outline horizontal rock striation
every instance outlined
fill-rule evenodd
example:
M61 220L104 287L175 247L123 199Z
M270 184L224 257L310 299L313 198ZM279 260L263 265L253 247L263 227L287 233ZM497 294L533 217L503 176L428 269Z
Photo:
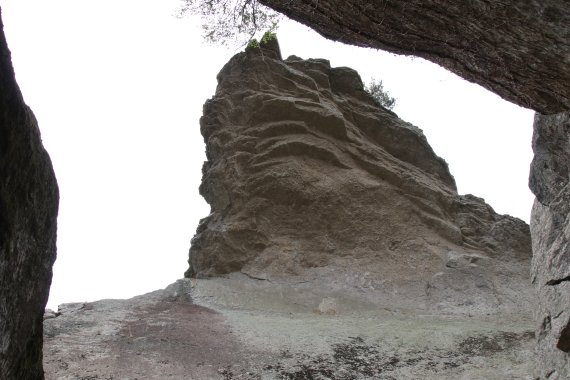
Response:
M215 96L206 102L201 123L207 154L200 191L211 207L211 214L200 222L190 250L188 277L210 277L240 271L252 277L271 281L286 277L329 284L330 289L359 288L374 302L405 307L465 313L528 312L531 295L528 280L531 252L528 226L516 218L496 214L482 199L469 195L460 197L445 161L434 153L420 129L399 119L396 114L378 105L364 89L361 79L355 71L346 67L334 68L324 59L304 60L294 56L282 61L275 43L235 55L218 74L218 86Z
M354 45L378 48L396 53L419 56L435 62L466 79L479 84L512 102L538 111L535 127L535 141L533 145L537 156L531 168L530 186L537 197L531 220L534 256L533 277L540 299L540 311L537 317L537 330L539 358L537 372L541 378L567 378L570 368L567 349L567 344L561 342L559 333L568 331L566 322L557 321L551 336L550 312L567 303L568 291L559 274L567 269L570 254L567 229L568 211L565 186L568 177L560 176L570 159L567 149L561 149L569 137L563 132L563 120L570 109L570 8L563 2L554 0L540 1L529 0L515 1L478 0L474 1L378 1L362 0L347 2L332 0L304 0L295 2L280 0L259 0L264 4L311 27L326 37ZM546 283L563 286L555 288L544 287ZM544 115L555 114L551 120ZM559 129L552 127L559 122ZM552 181L558 177L563 181Z
M9 52L3 31L3 26L0 20L0 379L13 380L43 379L42 360L42 342L43 336L42 321L52 276L52 266L56 256L56 221L58 206L58 188L49 156L43 148L39 130L33 113L26 105L16 82Z
M385 0L380 2L369 0L346 1L330 0L260 0L260 3L267 5L291 18L309 26L327 38L354 45L381 49L395 53L418 56L436 63L470 81L477 83L510 101L546 114L561 112L570 109L570 34L570 8L566 3L555 0L512 0L502 1L488 0L460 1L456 0L418 1Z

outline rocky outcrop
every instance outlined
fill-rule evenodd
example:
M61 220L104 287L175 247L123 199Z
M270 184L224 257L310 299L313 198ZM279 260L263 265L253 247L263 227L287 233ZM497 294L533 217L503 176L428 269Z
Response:
M534 124L533 149L535 154L532 164L529 184L536 197L531 220L533 243L532 280L538 290L539 302L536 310L537 330L537 374L540 378L559 379L570 379L570 368L568 364L570 348L570 223L569 215L570 207L570 112L546 116L537 113Z
M570 110L570 8L557 0L537 1L432 1L428 2L387 0L380 3L368 0L346 2L333 0L306 0L293 2L281 0L259 0L263 3L311 27L326 37L354 45L374 47L400 54L419 56L439 64L466 79L479 84L508 100L546 115L562 113L552 119L537 113L534 148L537 155L531 171L530 187L537 197L531 220L534 259L533 280L537 287L541 306L537 318L537 331L539 358L537 372L542 375L568 377L570 366L564 344L560 343L561 332L567 332L565 318L557 320L554 333L547 333L552 327L550 312L567 303L568 293L565 281L559 275L566 270L569 259L567 224L568 212L567 201L563 199L568 190L562 190L568 180L559 174L566 170L570 157L567 150L560 149L564 144L563 119ZM545 286L551 281L555 284L555 288ZM558 131L551 126L560 122Z
M414 55L434 62L470 81L477 83L510 101L546 114L561 112L570 109L570 28L570 8L562 2L555 0L460 1L440 0L430 2L387 0L380 2L369 0L348 1L328 0L258 0L263 4L267 5L295 20L310 26L325 37L353 45L376 48L399 54Z
M52 266L56 256L56 221L58 206L58 187L49 157L43 147L37 123L31 110L26 106L16 81L2 25L0 20L0 378L8 380L43 379L42 360L42 341L43 337L42 320L51 282Z
M282 61L277 47L264 46L235 55L219 73L216 95L205 104L200 128L205 140L208 160L204 165L201 193L211 206L211 214L201 221L192 243L187 276L202 278L240 271L253 278L272 281L294 276L299 281L326 283L330 289L360 289L354 296L374 299L378 305L466 314L528 313L531 296L528 278L531 252L528 225L515 218L496 214L483 200L473 196L459 196L446 163L433 152L421 130L378 105L364 89L359 75L350 68L332 68L327 60L292 57Z

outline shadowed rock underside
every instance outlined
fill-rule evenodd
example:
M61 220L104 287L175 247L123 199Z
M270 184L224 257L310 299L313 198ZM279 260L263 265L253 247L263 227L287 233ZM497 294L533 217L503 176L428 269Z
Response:
M570 109L570 21L570 8L566 2L557 0L509 0L505 1L487 0L463 0L409 1L387 0L380 1L366 0L347 1L331 0L259 0L269 6L293 19L309 26L327 38L354 45L380 49L399 54L418 56L434 62L468 80L479 84L508 100L525 107L547 114L565 111Z

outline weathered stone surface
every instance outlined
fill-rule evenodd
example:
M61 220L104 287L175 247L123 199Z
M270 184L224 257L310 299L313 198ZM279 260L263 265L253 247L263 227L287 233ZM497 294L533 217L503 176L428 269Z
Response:
M206 277L240 271L254 278L270 280L293 276L302 281L326 283L333 289L363 289L380 304L456 313L489 314L504 312L529 313L531 293L528 277L531 253L528 225L518 219L496 214L483 200L473 196L459 196L446 163L433 152L421 130L401 120L392 112L377 106L365 91L358 73L348 68L331 68L327 60L290 57L285 61L273 58L257 48L233 57L219 73L216 95L205 104L200 127L206 143L208 160L204 165L201 193L212 207L211 215L201 221L192 243L187 276Z
M537 328L537 374L540 378L559 379L570 378L569 354L570 350L570 217L570 112L546 116L536 113L534 126L533 147L535 155L531 168L529 184L536 197L532 212L531 224L533 240L532 280L538 290L539 302L536 312Z
M46 379L158 379L224 379L218 370L236 364L248 368L252 358L259 358L260 362L266 359L261 351L253 353L240 345L220 314L191 302L190 281L181 280L164 289L127 300L105 300L89 303L60 304L56 318L45 319L45 363Z
M484 0L468 1L381 1L362 0L346 2L334 0L304 0L295 2L280 0L259 0L263 3L311 27L326 37L351 44L378 48L396 53L419 56L435 62L466 79L479 84L513 102L545 114L563 113L550 121L541 115L537 115L534 146L537 156L532 166L530 184L537 197L531 220L534 257L533 276L541 302L541 311L547 312L554 304L567 304L568 292L563 290L567 283L558 276L568 268L564 263L568 254L568 202L565 194L570 157L564 147L569 134L541 132L537 126L549 124L548 130L570 110L570 6L557 0L490 1ZM565 323L558 322L559 338L550 334L545 338L545 327L552 328L549 315L537 315L537 321L540 353L537 370L543 376L566 376L570 371L570 364L562 364L567 358L554 348L568 348ZM549 288L543 284L553 280L559 287ZM547 282L540 282L539 275ZM559 200L551 203L553 197Z
M10 55L0 20L0 252L0 378L8 380L43 379L42 360L43 316L52 276L52 265L56 256L56 221L58 206L58 188L49 157L42 145L39 129L32 111L26 106L15 79Z
M60 305L57 317L45 319L45 370L47 380L104 379L178 380L185 379L210 380L233 379L255 380L264 379L411 379L442 380L473 379L528 379L532 371L533 325L531 321L518 318L498 319L461 316L444 316L407 314L374 307L373 303L355 302L354 297L332 296L329 289L305 283L257 281L239 273L227 277L196 280L180 280L164 289L127 300L108 300Z
M400 54L414 55L434 62L468 80L479 84L513 102L546 114L561 112L570 109L570 21L570 9L565 2L554 0L510 0L504 1L474 0L466 2L461 0L412 1L385 0L380 2L371 0L343 1L334 0L259 0L269 6L293 19L309 26L327 38L359 46L372 47Z

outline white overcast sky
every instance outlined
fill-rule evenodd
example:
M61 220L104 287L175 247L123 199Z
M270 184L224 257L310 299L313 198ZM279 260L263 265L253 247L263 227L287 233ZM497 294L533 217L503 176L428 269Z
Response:
M174 18L179 0L0 0L8 43L11 50L17 78L27 103L37 115L45 146L52 157L61 192L58 235L58 256L48 308L64 302L129 297L163 287L181 277L187 268L188 249L199 219L208 215L209 207L198 193L205 148L198 123L203 103L214 94L217 73L236 51L202 43L199 20ZM448 162L461 194L471 193L484 198L497 212L510 214L528 221L533 198L527 187L533 112L511 104L478 86L467 82L433 64L420 59L397 56L380 51L353 47L327 41L304 26L285 20L277 33L284 57L292 54L305 58L327 58L335 66L348 66L357 70L366 83L373 77L382 79L386 87L398 101L395 111L400 117L422 128L436 153Z

